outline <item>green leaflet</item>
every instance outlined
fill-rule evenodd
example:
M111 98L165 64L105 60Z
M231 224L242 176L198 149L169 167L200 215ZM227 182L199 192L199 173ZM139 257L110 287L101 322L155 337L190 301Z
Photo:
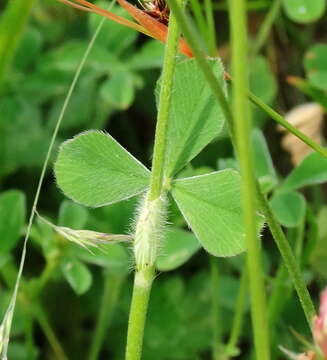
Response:
M201 246L196 238L192 233L176 228L169 228L167 231L161 252L156 262L156 266L159 271L168 271L173 270L177 268L185 263L198 251Z
M85 225L87 221L88 217L88 211L86 208L79 205L68 200L64 200L61 204L59 209L58 222L58 226L65 226L70 227L74 229L82 229Z
M296 22L301 23L310 23L315 21L319 19L323 15L326 8L326 0L284 0L283 4L285 11L290 19Z
M170 178L191 160L222 131L225 121L222 110L215 100L210 88L201 71L199 71L195 59L181 62L176 66L172 91L173 95L171 101L169 124L168 128L165 170L165 175ZM208 61L215 72L218 79L223 82L224 69L219 59L209 60ZM161 86L159 81L155 91L157 95Z
M272 210L277 219L279 223L287 227L296 227L300 225L304 220L306 209L306 203L305 199L303 195L293 191L291 192L286 192L276 193L270 202Z
M58 185L66 195L76 202L93 207L99 207L123 200L141 193L147 188L149 181L149 171L109 135L98 131L88 131L66 142L61 146L57 160L55 164L55 173Z
M0 256L7 254L10 250L14 248L22 232L25 220L25 205L25 195L21 191L15 190L11 190L1 193L0 198L0 231L1 235L0 248Z
M245 250L245 244L240 195L241 195L240 176L236 171L228 169L205 175L182 179L175 180L172 185L172 194L185 218L191 228L203 247L211 254L215 256L232 256L240 253Z
M253 159L256 176L259 181L263 191L266 193L270 191L277 185L278 181L276 173L271 157L265 138L261 130L256 128L252 131L251 136L253 148Z
M73 258L69 258L61 263L61 269L64 276L76 294L81 295L87 291L90 287L92 283L92 275L87 266L78 260Z
M281 190L285 191L294 190L301 188L305 186L317 184L325 182L327 179L327 159L317 153L311 153L303 159L301 163L291 172L285 180L282 185Z
M313 87L317 88L326 92L327 88L327 44L315 44L307 50L304 59L304 66L306 71L307 77L310 83Z

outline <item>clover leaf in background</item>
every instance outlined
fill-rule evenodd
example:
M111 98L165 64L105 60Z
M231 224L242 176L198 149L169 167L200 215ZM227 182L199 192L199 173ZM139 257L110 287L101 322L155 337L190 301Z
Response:
M318 20L324 14L326 7L326 0L283 0L283 6L286 13L289 18L294 21L298 23L303 24L311 23Z
M0 249L0 256L2 257L8 254L16 245L23 232L23 226L25 225L26 207L26 201L24 193L18 190L10 190L0 193L0 230L1 234Z
M304 65L309 83L316 88L324 91L325 93L327 90L327 44L315 44L307 50L304 59Z

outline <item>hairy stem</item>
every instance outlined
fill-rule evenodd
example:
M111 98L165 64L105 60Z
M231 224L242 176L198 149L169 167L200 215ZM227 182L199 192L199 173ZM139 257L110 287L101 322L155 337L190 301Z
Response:
M282 256L285 265L292 280L300 301L308 323L308 324L311 329L311 323L313 318L315 314L315 310L311 298L304 281L297 261L293 253L290 245L286 237L279 224L275 218L271 210L268 202L259 189L257 192L258 198L260 205L261 210L265 217L271 232L275 240L277 246Z
M144 329L150 293L155 272L155 262L161 237L164 230L166 203L166 195L163 189L165 157L166 149L168 124L171 99L171 92L176 61L177 48L180 32L174 16L174 12L171 13L169 22L167 44L166 44L159 100L159 105L155 137L150 188L146 196L142 201L136 223L134 247L135 263L136 268L132 300L128 328L126 352L126 360L141 360Z
M169 22L167 43L165 51L159 99L159 104L155 137L150 188L150 201L160 196L162 191L164 171L165 157L166 146L170 104L171 102L171 92L173 81L173 75L175 70L177 49L180 32L173 14L171 14Z

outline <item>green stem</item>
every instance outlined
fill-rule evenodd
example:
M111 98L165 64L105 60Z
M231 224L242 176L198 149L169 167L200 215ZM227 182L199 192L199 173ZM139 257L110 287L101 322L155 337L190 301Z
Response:
M192 9L197 26L199 29L200 33L204 36L206 36L207 32L207 27L206 20L203 14L201 6L199 2L199 0L190 0L190 4ZM208 44L205 45L208 46Z
M16 49L24 31L25 26L27 22L33 6L36 0L15 0L13 1L9 1L0 21L0 89L2 86L2 84L5 79L5 75L10 66Z
M249 277L249 283L251 298L251 305L252 325L254 333L254 339L256 354L257 358L261 360L270 360L270 352L268 330L266 315L266 301L264 281L262 266L260 239L257 234L256 215L256 205L253 200L256 196L256 189L252 159L251 141L250 136L252 126L250 112L247 99L248 78L247 69L247 38L246 9L244 0L230 0L230 14L232 45L232 66L234 77L233 109L235 124L235 130L237 150L242 179L242 200L245 231L245 236L247 247L247 265Z
M163 184L166 144L167 142L167 135L169 114L171 99L171 91L173 82L173 78L176 62L176 58L178 43L180 32L176 21L173 15L171 13L168 30L168 36L164 59L159 99L159 105L155 137L150 186L149 199L153 200L157 198L161 195Z
M112 314L115 307L117 303L122 285L125 278L125 274L123 275L107 273L104 276L104 287L95 331L94 332L90 349L89 360L97 360L102 346L105 335L106 330L108 329Z
M212 311L211 310L212 315L212 331L213 335L212 350L212 359L217 360L222 359L222 349L223 351L222 342L222 336L220 323L221 323L220 311L219 290L219 273L218 262L217 258L213 257L214 256L209 255L210 264L211 294L212 305L211 303Z
M258 190L257 195L260 205L261 210L265 217L271 232L273 236L280 253L282 256L285 265L292 280L300 301L307 320L308 324L311 330L311 323L313 318L315 314L315 310L311 298L304 281L299 267L296 259L293 253L290 245L288 241L279 224L275 218L271 210L268 202L260 190Z
M155 271L154 266L140 270L135 273L134 287L129 320L126 353L126 360L137 360L141 359L143 342L144 328L150 294Z
M260 206L264 214L268 216L267 221L275 241L279 249L285 264L286 265L301 302L304 311L309 323L312 315L315 313L312 301L302 277L294 256L291 249L279 224L272 214L269 204L262 193L258 184L256 193L260 203ZM220 84L215 77L202 52L201 47L196 40L196 35L189 23L188 19L183 13L175 0L168 0L169 6L174 12L177 20L202 72L207 80L212 92L223 111L230 130L233 130L233 117L226 99ZM233 131L231 131L231 138L233 142L234 135Z
M271 30L273 24L280 11L282 3L282 0L274 0L269 10L269 11L260 27L251 55L254 57L258 54L265 43L268 37Z
M170 16L167 41L165 52L159 99L159 105L154 147L154 152L149 192L143 200L142 206L136 226L134 246L134 251L136 268L132 300L128 328L126 352L126 360L140 360L142 352L143 338L148 303L155 271L155 259L157 255L158 241L159 241L158 234L162 229L164 221L165 204L163 186L165 158L167 135L173 78L176 61L178 42L180 33L173 11Z
M204 0L204 6L207 23L207 42L210 56L215 57L213 56L217 56L216 32L215 26L214 15L212 0Z
M62 347L50 325L46 315L44 311L40 305L38 304L34 304L33 307L33 313L42 330L46 336L56 356L56 359L61 360L68 360L68 358L65 353Z
M268 115L279 124L285 128L305 143L315 151L323 156L327 158L327 150L323 147L315 142L288 122L279 114L269 106L266 104L255 95L252 92L248 91L248 96L251 101L260 108Z
M229 357L237 356L239 352L237 347L241 332L242 332L242 328L244 316L245 302L247 297L247 293L248 285L247 287L248 278L246 269L244 269L242 273L236 304L236 306L234 314L232 330L230 336L229 340L226 346L226 352Z

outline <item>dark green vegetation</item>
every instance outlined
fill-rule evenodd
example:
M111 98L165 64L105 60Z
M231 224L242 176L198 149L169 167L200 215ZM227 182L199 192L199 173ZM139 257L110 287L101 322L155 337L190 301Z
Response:
M150 168L157 113L156 104L164 112L159 89L169 84L169 74L158 83L164 56L164 46L116 23L106 20L89 55L63 119L51 158L53 166L61 143L88 129L106 130L112 138L98 132L87 132L62 146L54 169L61 192L54 182L52 166L47 171L37 210L39 214L32 227L25 266L16 305L8 354L9 360L58 359L124 359L134 264L130 237L107 237L98 233L71 233L69 229L88 230L110 234L130 234L137 230L136 208L149 184L151 175L141 163ZM241 359L250 359L254 351L250 312L249 283L245 262L246 254L241 209L242 141L236 136L241 167L236 159L228 129L228 118L222 105L217 103L209 85L194 59L185 61L178 55L170 93L172 98L165 137L167 141L161 168L165 179L161 191L168 191L167 231L156 255L150 257L158 271L152 289L144 338L143 359L176 360L224 359L237 356ZM0 309L3 318L14 289L24 236L38 180L50 141L71 82L100 19L97 15L82 13L54 1L16 1L1 4L0 33ZM317 115L305 121L311 124L327 107L327 18L324 0L292 0L256 1L247 1L249 27L248 66L250 90L265 103L282 113L309 101L321 105ZM282 134L265 112L251 104L254 128L251 132L254 174L269 202L275 217L284 230L296 258L296 269L301 271L300 281L307 284L315 304L327 278L326 190L323 184L327 179L327 159L315 152L295 164L293 155L282 147ZM310 330L288 273L267 226L261 226L269 217L260 203L257 210L256 232L261 233L263 266L262 275L267 296L267 318L271 358L284 359L278 344L297 353L309 348L299 341L298 333L312 343ZM228 3L192 0L188 6L202 35L207 54L216 55L215 37L223 64L230 71L230 53L239 50L228 28ZM232 93L231 84L224 81L222 64L212 59L206 63L215 74L224 93ZM323 143L324 127L319 121L316 125L314 140ZM242 5L243 1L232 0L231 20L237 28L235 5ZM159 218L154 234L160 238L163 231ZM236 99L240 78L234 69ZM263 339L258 339L263 354L268 359ZM137 271L144 265L136 253ZM112 10L123 16L124 11L116 5ZM311 314L308 301L304 307L306 315ZM254 329L264 332L254 318ZM99 2L100 7L108 8L107 2ZM78 203L66 200L63 193ZM294 124L304 131L304 124Z

